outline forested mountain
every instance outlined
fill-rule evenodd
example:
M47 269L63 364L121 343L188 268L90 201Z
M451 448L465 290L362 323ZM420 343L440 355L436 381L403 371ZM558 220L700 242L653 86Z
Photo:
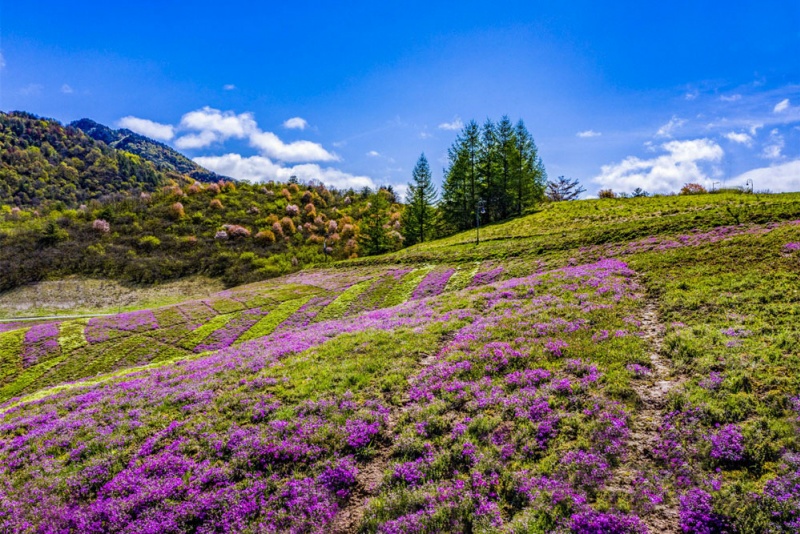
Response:
M193 179L204 182L215 182L221 179L230 179L219 175L200 166L182 154L164 144L126 129L115 130L89 119L86 118L71 122L70 126L81 130L94 139L105 143L113 148L126 151L140 156L152 162L162 172L177 172L188 176Z
M69 207L76 207L93 199L99 199L118 193L134 194L153 191L172 177L144 158L124 150L118 150L92 138L79 129L62 125L58 121L40 118L24 112L0 113L0 203L20 207L41 207L56 203Z

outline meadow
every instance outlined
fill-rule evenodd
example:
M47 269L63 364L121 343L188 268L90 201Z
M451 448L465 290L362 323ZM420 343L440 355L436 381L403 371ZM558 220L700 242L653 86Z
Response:
M86 319L5 326L0 335L0 532L381 532L515 532L635 533L648 532L795 532L800 530L800 327L800 195L724 194L553 203L533 214L483 229L479 246L472 231L385 255L339 262L169 305Z

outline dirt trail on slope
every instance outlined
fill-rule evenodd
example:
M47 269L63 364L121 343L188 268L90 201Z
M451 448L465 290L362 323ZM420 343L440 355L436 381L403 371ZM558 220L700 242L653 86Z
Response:
M337 515L332 523L330 531L334 534L351 534L356 533L366 510L368 499L377 495L379 486L382 481L384 472L388 466L392 448L392 441L396 425L399 420L411 408L410 401L407 395L402 400L401 405L393 409L389 416L381 445L375 457L365 465L359 467L356 486L343 509ZM424 354L418 365L425 367L432 365L436 360L435 353ZM452 339L452 335L442 337L445 344ZM409 379L409 384L413 386L413 375Z
M676 376L669 361L661 355L664 335L664 326L659 322L656 299L649 298L645 304L641 327L644 337L650 344L650 365L652 372L651 376L633 380L632 387L638 394L641 404L634 414L629 441L630 455L626 465L618 471L617 484L624 488L631 488L633 484L633 468L645 474L654 474L658 472L652 454L659 437L659 429L663 421L663 415L669 393L681 385L684 379ZM680 532L677 498L672 499L657 506L652 512L643 516L642 520L651 533Z

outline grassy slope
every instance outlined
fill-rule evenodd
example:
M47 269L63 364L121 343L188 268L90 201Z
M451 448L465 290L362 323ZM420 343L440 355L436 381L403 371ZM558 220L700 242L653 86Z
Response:
M777 477L792 477L784 453L799 450L795 397L800 393L798 255L783 246L800 238L800 194L781 195L717 195L575 202L552 205L533 215L483 229L481 246L475 247L469 232L381 257L339 263L335 267L230 290L204 301L155 310L156 327L145 321L131 329L129 317L104 329L69 320L58 326L58 347L45 347L46 339L24 346L27 329L0 333L0 401L11 399L0 443L10 439L26 420L51 405L66 419L70 399L89 389L102 395L134 377L181 378L184 366L230 360L210 379L198 377L196 390L214 391L213 410L197 414L169 395L135 405L146 414L142 425L117 448L126 459L168 421L209 422L222 437L233 429L304 417L303 401L346 397L352 402L381 401L391 414L363 449L339 435L344 420L325 412L333 425L315 439L329 457L352 457L364 474L377 471L383 480L367 509L355 507L346 490L335 502L351 519L332 519L337 528L371 531L396 522L418 521L429 530L493 530L540 531L566 526L578 531L578 521L619 521L636 515L651 529L671 530L681 524L723 530L730 523L742 532L791 531L792 513L785 501L751 498ZM649 302L656 307L663 332L662 354L669 364L672 387L659 408L658 442L642 456L624 450L603 425L617 417L633 430L647 405L640 394L652 379L638 377L629 364L649 365L650 338L633 336ZM558 433L533 453L520 450L541 438L543 420L529 421L480 398L493 394L520 403L509 373L535 367L553 374L547 402L558 422ZM507 292L492 284L463 289L471 281L509 280L613 256L625 260L636 276L610 275L613 287L625 287L619 302L594 291L583 275L563 280L557 275L531 279ZM105 440L89 428L73 438L94 443L95 451L36 482L25 468L10 471L13 487L44 488L106 458L97 447ZM425 277L440 273L448 264L458 268L437 297L402 304ZM462 400L431 385L431 373L444 372L448 365L461 365L454 375L473 392ZM322 477L316 463L301 463L288 475L274 464L268 469L284 484L288 477ZM271 414L249 417L252 391L281 405ZM606 466L564 462L572 451L601 451ZM563 492L587 499L594 512L588 512L569 499L557 505L548 496L557 482ZM552 485L535 496L524 488L530 473L549 478ZM558 325L561 320L583 325L575 331L553 330L537 335L535 325ZM599 380L583 380L592 373L566 361L578 357L598 366ZM273 364L256 366L253 354L272 351L285 346ZM204 445L186 433L193 444L183 453L200 462ZM508 343L499 349L512 363L491 364L494 343ZM647 496L628 487L636 472L643 477L636 486L656 489ZM302 525L329 525L330 518L310 515ZM713 453L732 427L726 454ZM572 380L571 392L559 390L554 379ZM229 342L233 347L214 354L200 351ZM358 478L354 495L363 497L367 481ZM421 471L424 483L410 482L413 469ZM52 453L59 459L69 452L70 444ZM0 446L0 466L12 454ZM103 417L113 417L114 408L103 404ZM169 517L171 512L151 503L152 510ZM292 505L281 501L282 513L293 514ZM237 345L254 334L270 336ZM392 270L404 262L414 266L399 272ZM477 444L477 457L463 451ZM112 472L126 469L117 459ZM563 351L547 343L565 342ZM296 520L283 518L282 529ZM455 490L462 498L445 497ZM384 322L398 314L398 323Z

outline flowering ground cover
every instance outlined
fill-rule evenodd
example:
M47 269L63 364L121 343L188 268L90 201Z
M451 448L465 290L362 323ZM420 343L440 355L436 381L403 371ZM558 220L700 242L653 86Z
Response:
M201 301L104 318L20 327L0 334L0 532L487 532L631 533L652 532L797 532L800 528L800 260L800 205L780 197L718 196L581 203L509 222L505 241L501 224L487 228L486 241L459 263L448 263L469 239L466 235L408 250L415 264L393 265L398 255L349 263L230 290ZM531 224L544 217L560 223L546 228Z

